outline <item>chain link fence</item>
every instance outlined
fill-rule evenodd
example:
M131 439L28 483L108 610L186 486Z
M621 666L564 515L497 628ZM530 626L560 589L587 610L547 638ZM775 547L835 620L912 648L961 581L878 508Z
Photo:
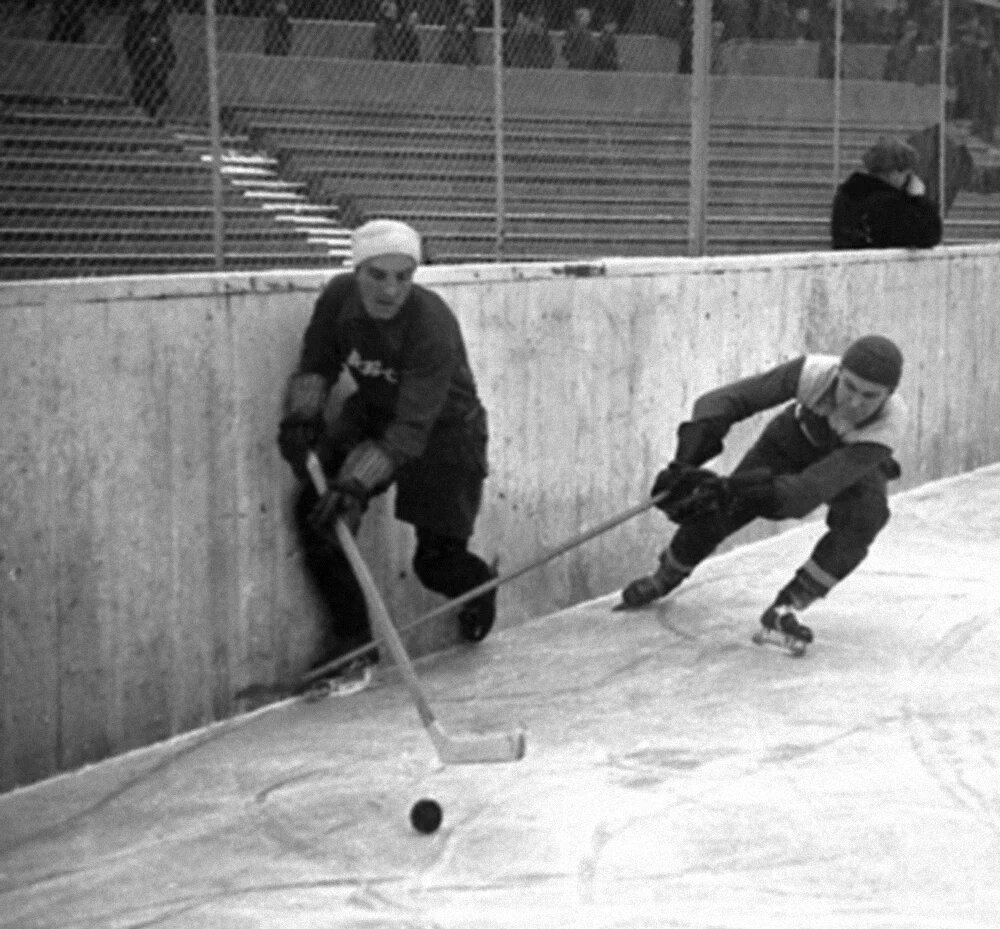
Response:
M995 239L1000 231L995 188L999 10L961 0L717 0L714 4L683 0L429 0L9 0L2 6L4 67L0 87L4 251L0 271L4 278L334 266L346 260L351 227L372 216L404 218L424 233L431 262L607 258L828 249L830 205L836 184L858 167L861 155L881 134L900 135L917 143L930 192L945 189L946 243ZM947 122L945 146L936 127Z

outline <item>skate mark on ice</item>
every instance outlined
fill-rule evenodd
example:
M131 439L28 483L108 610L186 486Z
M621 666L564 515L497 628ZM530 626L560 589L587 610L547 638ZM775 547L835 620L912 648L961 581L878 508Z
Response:
M944 711L927 712L917 707L916 694L921 684L931 679L931 672L944 668L970 645L976 637L998 620L996 614L982 614L957 624L929 649L917 664L913 690L902 707L902 716L912 751L934 782L958 807L976 815L978 820L1000 837L1000 797L997 792L995 775L991 773L985 780L989 786L978 786L972 779L976 766L995 772L997 768L996 758L988 751L989 741L985 733L966 724L963 714Z

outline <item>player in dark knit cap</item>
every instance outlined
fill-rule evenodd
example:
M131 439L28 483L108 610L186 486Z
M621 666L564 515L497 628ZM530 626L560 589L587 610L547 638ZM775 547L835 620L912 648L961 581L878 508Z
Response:
M826 594L860 564L889 517L886 485L901 474L893 456L905 426L906 406L895 392L902 374L903 356L893 341L879 335L866 335L849 346L842 356L806 355L711 391L696 399L691 419L679 425L675 459L657 477L651 493L667 495L657 505L680 525L654 572L624 587L621 608L636 608L659 599L677 587L724 539L756 518L783 519L804 517L822 504L828 504L827 530L810 555L761 616L762 631L789 638L802 646L812 640L812 631L798 620L797 614ZM727 479L701 466L721 452L724 438L733 424L780 404L785 404Z
M371 497L396 484L395 516L416 527L415 574L426 587L451 599L493 578L494 571L467 547L480 506L487 465L487 423L456 316L439 295L412 282L422 255L420 234L402 222L375 219L354 230L351 271L333 277L318 298L304 337L299 365L289 381L278 447L304 485L297 507L297 521L307 567L328 605L333 625L318 665L372 641L363 595L336 540L333 521L341 517L355 532ZM470 602L457 616L463 638L477 643L488 634L495 619L494 591ZM345 368L358 386L332 425L324 417L330 390ZM329 493L320 500L306 476L305 461L309 449L315 449L332 484Z

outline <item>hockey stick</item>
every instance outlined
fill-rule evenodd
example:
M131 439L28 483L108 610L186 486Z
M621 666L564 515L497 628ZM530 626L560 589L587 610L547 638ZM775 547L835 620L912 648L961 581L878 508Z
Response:
M533 570L654 507L667 496L669 492L663 492L614 516L591 528L575 535L521 566L499 575L434 608L400 628L399 632L406 632L431 620L436 619L489 592ZM301 677L300 687L327 675L333 670L352 661L367 651L370 646L362 646L311 670Z
M435 717L404 646L366 564L348 527L338 518L335 524L337 539L359 583L371 616L379 633L400 671L405 685L441 761L446 764L511 762L523 759L526 749L526 736L521 728L508 733L461 737L448 734ZM307 461L307 469L318 493L326 494L327 484L319 459L310 451Z

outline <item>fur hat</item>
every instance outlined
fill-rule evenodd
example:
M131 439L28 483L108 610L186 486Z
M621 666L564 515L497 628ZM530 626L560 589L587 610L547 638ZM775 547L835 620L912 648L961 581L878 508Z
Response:
M849 346L842 356L841 365L863 379L879 384L894 390L901 379L903 359L900 349L888 338L878 335L867 335L858 339Z
M906 142L899 138L883 136L863 155L862 162L866 171L870 173L883 175L895 171L911 172L916 169L918 162L918 156L916 150Z
M371 258L392 254L401 254L411 257L416 264L420 265L422 253L420 236L415 229L403 222L385 219L375 219L367 222L354 230L352 242L352 262L355 267Z

